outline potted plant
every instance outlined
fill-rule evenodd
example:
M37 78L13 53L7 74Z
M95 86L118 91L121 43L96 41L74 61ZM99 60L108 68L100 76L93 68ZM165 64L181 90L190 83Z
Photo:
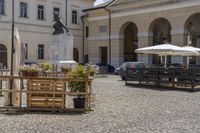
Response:
M69 77L72 78L88 78L89 76L89 75L85 67L83 66L77 66L75 69L70 72ZM86 84L85 82L73 81L74 82L69 82L68 87L69 87L71 92L86 92ZM83 95L77 95L76 98L73 99L74 104L74 108L85 108L85 96Z
M38 75L41 70L39 67L40 66L34 65L24 65L19 68L19 72L20 72L22 76L27 77L37 77Z
M46 63L41 63L40 66L43 71L47 71L51 69L51 67L49 63L45 62Z
M66 75L68 77L69 72L72 70L71 67L67 66L62 66L61 68L61 72L63 72L65 77Z
M86 71L88 72L90 76L94 76L95 72L96 74L96 69L90 65L86 67Z
M43 74L43 76L47 76L48 74L46 73L50 72L50 71L52 68L50 64L46 62L45 63L41 63L40 66L42 70Z

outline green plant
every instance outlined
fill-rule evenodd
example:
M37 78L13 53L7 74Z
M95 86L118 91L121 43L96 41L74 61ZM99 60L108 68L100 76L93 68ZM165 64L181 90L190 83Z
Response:
M76 79L77 78L87 78L89 77L89 73L88 72L84 66L80 66L80 65L78 66L73 70L70 72L69 77L72 78ZM85 92L86 90L86 84L85 82L75 81L71 81L73 82L69 82L68 87L70 88L71 92ZM79 98L83 97L85 96L79 95L76 96Z
M90 65L86 67L86 71L88 72L90 76L94 76L95 72L96 74L96 69L92 66Z
M50 70L51 69L51 65L49 63L45 62L46 63L41 63L40 66L43 71Z

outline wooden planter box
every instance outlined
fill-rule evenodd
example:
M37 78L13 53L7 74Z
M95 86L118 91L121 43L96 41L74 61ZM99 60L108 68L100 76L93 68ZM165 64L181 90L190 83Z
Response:
M21 72L22 76L27 77L38 77L39 73L40 72L29 72L23 71Z
M65 98L64 94L62 94L65 90L65 86L63 83L63 82L47 80L43 80L39 79L41 80L33 80L29 81L28 86L28 91L31 92L27 95L27 99L28 107L31 108L58 108L63 109L65 105Z

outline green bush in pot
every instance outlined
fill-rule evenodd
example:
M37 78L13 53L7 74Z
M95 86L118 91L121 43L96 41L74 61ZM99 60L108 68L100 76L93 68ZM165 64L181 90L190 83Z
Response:
M80 66L80 65L78 66L73 70L69 73L69 77L72 78L76 79L76 78L78 79L83 78L87 78L89 77L89 73L88 72L84 66ZM68 86L71 92L86 92L86 83L84 82L76 81L72 81L74 82L69 82ZM85 108L85 96L83 95L77 95L76 98L73 99L74 103L74 107L77 108Z

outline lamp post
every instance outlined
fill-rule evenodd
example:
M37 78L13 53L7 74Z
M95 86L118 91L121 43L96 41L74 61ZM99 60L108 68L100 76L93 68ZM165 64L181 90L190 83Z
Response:
M10 69L11 67L10 74L13 75L13 60L15 51L14 46L14 29L15 25L14 16L14 0L12 0L12 34L11 49L11 62ZM12 101L12 92L9 93L10 101L9 106L13 106ZM10 90L14 89L13 88L13 80L11 80L10 83Z

